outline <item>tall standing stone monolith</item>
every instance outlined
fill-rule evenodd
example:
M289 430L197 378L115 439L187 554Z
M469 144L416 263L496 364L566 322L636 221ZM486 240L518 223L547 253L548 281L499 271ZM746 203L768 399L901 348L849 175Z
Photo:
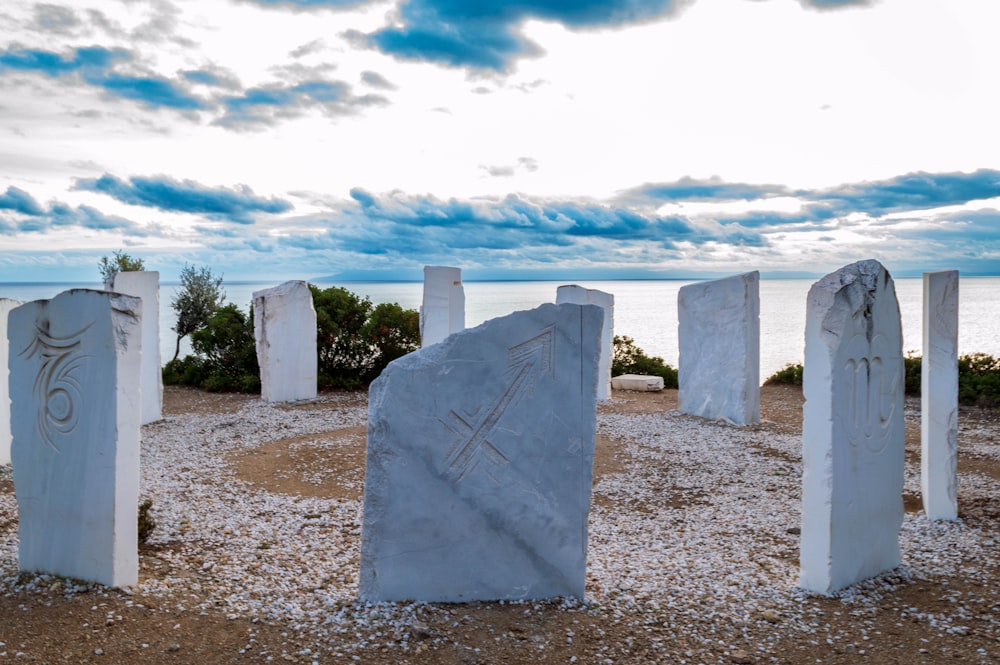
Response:
M420 311L421 346L427 346L441 341L451 334L465 329L465 299L460 267L424 266L423 296Z
M723 418L740 425L758 423L760 418L759 355L760 334L759 317L759 272L754 272L683 286L678 293L678 332L679 354L678 375L680 412L711 419Z
M614 298L613 294L594 289L589 289L576 285L565 285L557 287L556 304L588 304L600 306L604 312L604 321L601 337L601 354L598 372L599 380L597 390L597 399L602 402L611 398L611 370L613 351L613 324Z
M958 333L959 272L953 270L927 273L923 274L923 351L921 369L921 481L923 506L927 517L933 520L956 520L957 515Z
M903 366L900 316L892 279L880 262L868 260L849 265L815 282L807 297L804 374L802 516L799 584L807 590L827 594L900 565L898 534L903 518L902 492L904 477Z
M22 302L5 298L0 298L0 465L5 465L11 462L10 450L11 444L11 436L10 419L11 415L8 379L9 374L7 329L9 312Z
M155 271L129 271L115 273L107 287L111 291L141 298L143 303L142 326L143 349L141 367L142 424L151 423L162 419L162 399L163 391L159 333L159 273Z
M317 352L317 320L311 293L306 282L299 280L286 282L276 287L253 292L254 322L257 355L260 371L262 400L266 402L286 402L313 399L317 396L318 357Z
M548 305L494 319L390 363L370 388L366 471L359 590L362 601L411 600L437 602L584 596L587 538L596 424L596 390L603 313L595 305Z
M29 302L13 310L9 315L10 375L13 475L18 511L19 563L21 570L42 572L120 587L135 586L138 574L137 517L139 479L141 351L141 299L112 292L80 289L61 293L51 300Z

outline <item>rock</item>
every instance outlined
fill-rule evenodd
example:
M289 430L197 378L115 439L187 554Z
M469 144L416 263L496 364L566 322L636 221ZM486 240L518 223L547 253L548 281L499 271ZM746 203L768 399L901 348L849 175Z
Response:
M599 378L597 397L600 402L610 399L612 386L611 369L614 349L613 342L614 334L613 330L614 298L612 294L594 289L589 289L576 285L565 285L557 287L556 304L587 304L596 305L602 308L605 316L601 336L601 354L598 373Z
M451 334L465 329L465 299L460 267L424 266L423 300L420 309L420 330L422 346L428 346L441 341Z
M923 274L923 352L921 368L921 492L924 510L928 518L934 520L956 520L958 515L957 499L958 361L958 321L959 271L951 270Z
M156 422L162 418L162 398L163 392L159 329L159 271L130 271L115 273L107 290L140 298L143 303L141 324L142 330L141 375L141 424Z
M10 398L8 380L9 373L8 368L9 345L7 335L8 315L12 309L22 304L21 302L5 298L0 298L0 466L11 463L10 452L11 441L10 418L11 414L10 407Z
M437 602L583 596L596 418L596 392L602 312L596 305L547 305L486 322L394 361L369 388L369 417L359 591L363 602L406 600Z
M315 399L317 395L317 326L311 291L303 280L288 281L276 287L254 292L254 329L261 382L261 399L270 403Z
M657 392L664 390L664 382L662 377L658 376L626 374L612 378L611 383L613 388L617 390L627 390L644 392L653 391Z
M753 661L752 657L744 650L736 649L731 652L729 661L735 665L752 665Z
M758 423L760 419L759 356L759 273L755 271L723 279L695 283L681 287L678 293L678 338L679 350L678 373L680 412L709 419L723 418L740 425Z
M51 300L29 302L9 312L10 375L13 475L19 518L19 565L22 570L45 572L120 587L135 586L138 578L137 521L139 473L141 350L141 299L105 291L78 289L61 293Z
M847 266L817 281L808 292L804 373L802 516L800 558L800 585L807 590L827 594L895 567L900 563L899 531L903 518L902 492L904 477L903 370L900 316L892 279L882 265L872 259Z

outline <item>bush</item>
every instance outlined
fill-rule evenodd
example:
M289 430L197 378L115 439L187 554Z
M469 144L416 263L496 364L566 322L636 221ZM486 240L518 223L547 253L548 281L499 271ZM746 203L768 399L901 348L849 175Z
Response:
M662 358L647 356L643 350L636 346L634 341L631 337L614 335L613 343L612 376L618 376L624 374L637 374L657 376L663 377L665 388L678 388L677 370L664 362Z
M310 285L317 317L317 345L319 384L322 388L330 387L354 389L372 382L391 361L420 347L419 316L416 310L406 309L395 303L373 306L369 298L362 298L340 287L323 289Z
M363 334L375 350L375 357L372 368L373 375L367 380L372 380L379 375L390 362L420 348L419 314L416 310L406 309L395 303L383 303L375 307L363 329Z
M959 379L958 384L959 400L962 404L986 407L1000 407L1000 359L983 353L974 353L959 357L958 362Z
M192 333L192 347L199 357L195 359L186 358L182 361L170 361L164 371L164 379L166 383L167 368L183 377L185 385L193 385L211 391L230 391L253 392L260 391L259 368L257 361L252 312L248 317L235 305L231 303L220 308L208 320L204 327Z
M803 382L803 370L804 368L802 363L788 363L785 367L779 370L765 379L764 385L784 384L801 386Z

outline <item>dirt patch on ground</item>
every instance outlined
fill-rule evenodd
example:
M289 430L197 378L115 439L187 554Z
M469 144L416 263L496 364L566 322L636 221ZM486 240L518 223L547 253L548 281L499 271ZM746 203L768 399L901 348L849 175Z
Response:
M246 451L231 455L229 462L233 465L237 477L269 491L302 496L347 499L358 499L363 495L366 427L354 427L309 435L280 439Z

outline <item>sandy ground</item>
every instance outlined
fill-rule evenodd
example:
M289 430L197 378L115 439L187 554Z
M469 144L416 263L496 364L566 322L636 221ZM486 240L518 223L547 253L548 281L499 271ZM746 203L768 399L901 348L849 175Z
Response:
M366 395L335 393L311 404L265 409L256 398L167 387L163 422L144 427L144 494L153 496L157 530L140 549L140 587L124 591L16 571L16 512L9 466L0 471L0 662L189 663L285 662L314 663L792 663L1000 663L1000 413L963 408L960 419L960 521L934 526L922 516L913 477L919 468L919 401L907 401L907 480L904 566L830 599L796 590L801 417L802 397L797 387L767 386L762 390L762 426L737 428L678 415L676 393L620 393L600 407L586 601L363 606L354 601L364 464ZM216 498L226 504L225 520L216 516Z

